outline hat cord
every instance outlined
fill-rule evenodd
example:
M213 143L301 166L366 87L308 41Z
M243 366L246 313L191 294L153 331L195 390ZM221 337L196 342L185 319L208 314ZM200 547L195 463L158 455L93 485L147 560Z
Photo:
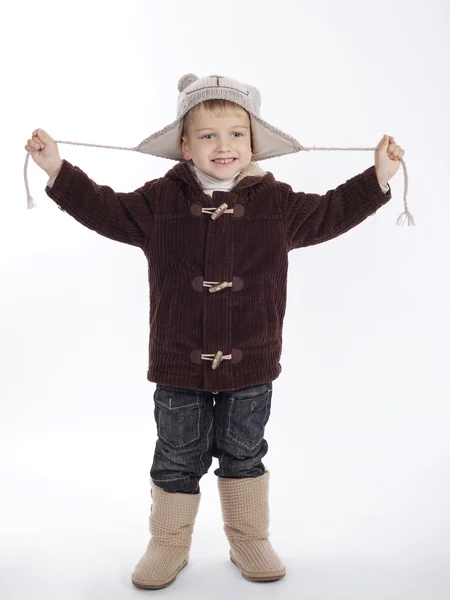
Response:
M405 162L402 157L400 160L403 170L404 176L404 191L403 196L404 208L404 212L400 214L397 220L397 224L402 226L407 222L408 226L415 226L415 221L409 210L407 201L408 187L408 175ZM375 151L376 148L351 147L347 148L335 147L320 147L315 146L311 147L302 147L302 150L309 151ZM133 151L137 151L136 147L121 147L115 146L94 144L55 140L56 143L81 146L102 148L122 150ZM24 167L24 179L27 196L27 209L37 208L34 200L30 194L27 171L29 161L30 153L27 151Z
M27 209L31 209L37 207L30 193L28 179L28 175L27 173L30 153L28 151L25 159L24 170L24 179L27 196ZM71 142L69 141L53 140L57 143L82 146L102 148L133 151L136 151L136 148L122 147L114 146L83 143Z
M403 191L404 212L400 214L397 220L397 224L402 226L407 222L408 226L415 226L415 222L414 218L410 212L408 206L407 199L409 183L408 174L405 161L402 157L400 160L403 169L404 179L404 193ZM302 147L302 150L310 151L311 150L325 151L329 150L336 151L374 151L378 148L348 147L350 148L332 147L320 147L315 146L311 147Z

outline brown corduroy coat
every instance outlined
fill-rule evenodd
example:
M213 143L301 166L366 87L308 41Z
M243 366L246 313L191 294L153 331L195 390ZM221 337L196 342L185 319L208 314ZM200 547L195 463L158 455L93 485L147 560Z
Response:
M212 197L204 193L189 164L180 162L162 177L148 182L132 193L117 193L108 186L98 185L79 168L64 159L63 164L51 190L48 186L46 192L63 210L87 227L110 239L140 247L147 257L150 294L150 322L148 380L174 386L211 391L230 390L272 381L281 374L282 328L286 305L288 254L290 250L321 243L336 237L356 226L391 199L391 189L385 194L381 189L373 166L323 195L293 191L288 184L280 182L253 163L241 174L238 184L230 191L215 191ZM221 205L223 209L212 219L212 213ZM219 290L214 291L214 285L223 283Z

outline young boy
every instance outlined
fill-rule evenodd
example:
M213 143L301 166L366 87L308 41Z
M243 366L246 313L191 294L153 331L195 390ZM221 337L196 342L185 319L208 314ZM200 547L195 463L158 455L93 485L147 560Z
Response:
M200 497L199 479L208 471L214 457L218 458L217 476L225 531L230 544L230 558L249 581L273 581L283 578L287 570L269 542L269 474L262 461L269 448L263 434L271 411L272 383L281 373L282 326L285 310L289 250L328 241L356 226L392 198L388 182L397 171L404 153L392 137L384 136L375 151L375 165L323 195L297 192L260 168L255 161L298 151L299 142L259 118L260 97L258 89L229 78L185 76L180 80L177 121L143 141L137 150L179 161L165 176L151 181L131 193L117 193L108 186L98 185L76 166L60 158L56 142L42 129L35 130L25 148L50 178L45 192L66 212L87 227L111 239L140 247L148 258L150 295L150 338L148 380L157 383L154 398L158 438L150 474L152 502L150 518L151 539L132 575L132 583L138 588L159 589L169 585L187 563Z

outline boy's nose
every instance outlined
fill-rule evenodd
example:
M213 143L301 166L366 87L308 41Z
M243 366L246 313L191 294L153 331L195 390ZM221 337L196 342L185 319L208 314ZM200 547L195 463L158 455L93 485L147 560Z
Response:
M227 139L223 140L219 140L219 147L220 151L225 152L232 148L231 140Z

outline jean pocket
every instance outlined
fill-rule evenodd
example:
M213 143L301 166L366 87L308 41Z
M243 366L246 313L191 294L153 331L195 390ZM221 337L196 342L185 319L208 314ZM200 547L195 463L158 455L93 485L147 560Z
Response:
M200 404L199 393L194 390L190 390L182 388L174 388L157 386L154 393L155 413L154 411L158 437L170 446L174 448L181 448L198 441L200 437Z
M261 443L264 437L264 431L270 415L272 390L272 383L245 388L235 391L231 397L228 418L227 437L232 441L252 451Z

